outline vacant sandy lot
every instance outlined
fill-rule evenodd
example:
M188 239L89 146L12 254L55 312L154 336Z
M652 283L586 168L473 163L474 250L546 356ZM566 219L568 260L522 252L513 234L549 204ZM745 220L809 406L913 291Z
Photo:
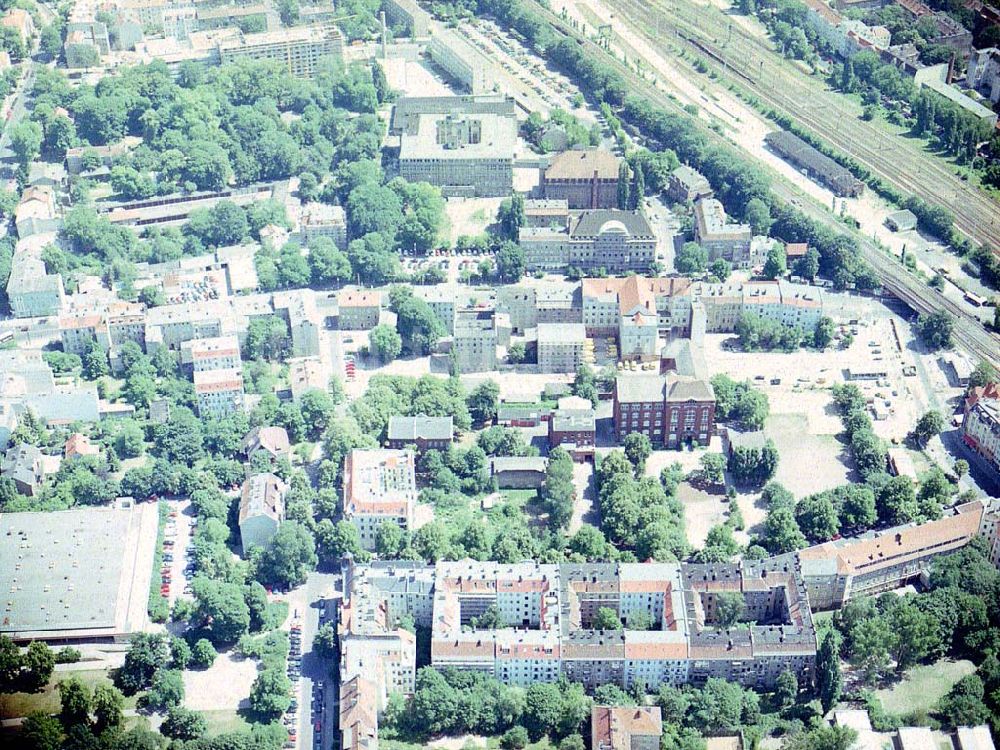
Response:
M833 488L847 483L850 473L850 456L844 451L844 447L834 436L827 434L816 434L810 427L807 416L799 414L773 414L765 424L765 434L773 440L781 458L774 478L798 497Z
M235 658L231 652L218 655L212 667L207 670L201 671L185 671L183 675L184 679L185 695L184 706L190 709L201 711L224 710L243 705L249 697L251 685L257 674L257 666L255 660Z
M725 494L722 490L715 494L710 494L685 482L678 487L678 496L684 507L686 534L688 542L694 549L703 547L709 530L714 526L724 523L728 515L728 505Z
M462 236L477 236L483 233L489 225L495 221L502 198L451 198L446 201L445 210L450 225L449 240L453 244Z

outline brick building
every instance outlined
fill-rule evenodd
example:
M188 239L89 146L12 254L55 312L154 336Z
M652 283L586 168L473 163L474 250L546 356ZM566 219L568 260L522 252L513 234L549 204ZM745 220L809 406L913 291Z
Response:
M611 209L617 207L618 178L621 160L610 152L602 149L567 150L555 156L543 175L542 188L546 199L566 200L570 209Z
M677 448L686 443L706 445L715 431L715 396L711 385L706 381L694 378L644 374L640 375L621 375L617 378L614 392L613 415L616 435L620 441L633 431L645 434L655 446Z

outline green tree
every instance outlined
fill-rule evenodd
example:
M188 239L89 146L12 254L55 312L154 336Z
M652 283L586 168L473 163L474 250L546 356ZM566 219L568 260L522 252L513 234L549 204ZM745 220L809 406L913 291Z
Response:
M96 380L110 373L110 368L107 351L95 338L88 345L81 359L83 367L82 372L83 376L89 380Z
M890 650L893 644L893 634L886 620L878 615L860 621L853 626L850 633L851 647L851 658L862 671L867 681L872 682L884 676L888 668L890 659Z
M750 224L753 234L765 237L769 235L772 223L772 219L769 206L766 202L759 198L752 198L746 205L744 213L744 217L747 223Z
M179 705L183 701L184 695L184 686L181 671L172 669L167 669L156 672L148 691L144 697L143 701L146 706L157 711L165 711L171 707Z
M699 274L705 271L708 265L708 251L695 242L686 242L676 254L675 259L675 268L678 273L689 275Z
M799 528L791 509L787 507L779 507L770 510L765 518L763 532L760 542L763 547L773 554L781 554L794 551L806 546L806 539Z
M816 674L816 690L825 714L839 703L842 688L842 679L840 670L839 635L835 629L828 629L824 635L817 653Z
M521 750L526 747L529 742L528 732L523 726L517 725L507 730L500 738L500 747L504 750Z
M60 696L60 709L59 718L64 728L68 730L72 726L79 724L89 725L89 720L91 705L91 692L76 676L57 683Z
M484 425L492 423L496 419L498 411L500 390L498 385L492 379L487 379L478 385L469 395L467 401L470 414L475 423Z
M38 123L31 120L23 120L10 131L11 148L21 169L27 171L31 163L38 159L43 141L43 132L41 127Z
M279 527L275 535L256 561L257 577L264 583L270 583L289 588L298 585L304 581L308 572L316 567L318 560L315 548L315 541L307 528L295 521L287 521Z
M33 712L26 717L22 723L18 735L19 745L27 750L58 750L62 747L63 733L60 723L56 718L40 712Z
M517 242L520 229L524 226L525 218L525 207L524 196L514 191L510 197L502 201L498 211L498 222L501 236L513 242Z
M918 420L911 434L915 443L921 447L925 447L931 438L939 434L943 429L945 424L944 419L940 412L932 410L923 414Z
M95 733L99 734L109 728L121 727L124 722L124 697L120 691L112 685L98 684L94 689L92 701L92 708L95 720L94 727Z
M526 258L523 248L514 242L506 241L501 244L496 256L496 272L499 282L511 284L519 282L526 272Z
M446 333L444 326L427 303L423 300L410 296L397 308L397 329L402 339L404 347L410 352L417 355L424 355L429 353L437 343Z
M308 261L312 282L314 286L327 286L347 282L352 278L353 272L347 255L336 247L333 241L326 237L319 237L310 241Z
M705 453L699 458L700 468L699 473L702 480L709 484L723 484L725 480L724 475L726 464L726 459L722 454L714 453Z
M190 665L192 668L203 669L208 669L214 663L217 653L211 641L205 638L200 638L195 643L192 650Z
M652 452L652 447L651 442L647 435L640 433L630 433L624 439L622 444L626 456L633 465L637 477L643 475L646 461Z
M932 351L951 348L952 344L952 334L954 326L954 320L945 310L938 310L925 315L920 315L915 326L918 337L925 346Z
M784 276L787 271L787 263L785 250L783 245L775 244L768 252L763 271L763 276L768 279L777 279Z
M715 619L718 625L723 628L730 628L738 623L744 615L745 609L745 604L743 595L737 592L721 592L716 595L715 608Z
M336 632L330 623L324 623L317 631L314 637L313 646L314 651L319 658L326 659L332 659L336 657L338 653L337 648L337 639Z
M798 681L794 672L786 669L778 677L775 684L775 699L783 709L795 705L798 695Z
M799 502L795 509L795 517L801 531L810 542L817 543L828 541L839 533L839 519L831 497L825 492L805 498Z
M596 612L592 624L592 628L596 630L621 630L623 626L618 614L614 609L607 607L599 607Z
M251 709L262 718L266 720L271 720L275 719L287 710L291 702L291 683L283 670L272 668L267 668L258 674L251 687L249 701Z
M834 333L834 323L829 317L823 316L816 323L813 333L813 345L819 349L825 349L832 342Z
M348 553L355 556L361 555L363 551L361 545L360 537L357 527L348 520L341 519L335 524L329 519L323 519L316 527L316 541L317 553L320 560L327 564L337 563Z
M250 629L250 612L242 589L239 584L213 580L199 575L192 583L192 589L195 601L195 609L191 622L205 627L215 643L233 643Z
M167 710L167 715L161 725L160 732L166 737L178 740L194 740L205 736L207 732L207 722L203 715L199 713L180 706L172 706Z
M402 340L400 335L394 327L384 324L380 324L371 330L369 337L369 348L373 356L382 363L392 362L399 356L402 350Z

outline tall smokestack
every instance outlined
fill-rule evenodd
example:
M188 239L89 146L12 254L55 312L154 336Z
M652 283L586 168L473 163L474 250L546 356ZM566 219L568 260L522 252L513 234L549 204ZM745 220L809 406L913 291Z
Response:
M381 10L379 16L381 27L381 51L382 59L386 59L387 53L387 29L385 12Z

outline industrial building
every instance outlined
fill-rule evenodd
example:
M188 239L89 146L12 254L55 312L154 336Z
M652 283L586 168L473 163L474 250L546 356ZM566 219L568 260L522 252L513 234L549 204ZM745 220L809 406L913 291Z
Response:
M864 183L855 177L849 170L790 132L782 130L777 130L765 135L765 142L774 152L797 167L804 173L831 190L835 195L843 197L856 197L861 195L864 189Z

